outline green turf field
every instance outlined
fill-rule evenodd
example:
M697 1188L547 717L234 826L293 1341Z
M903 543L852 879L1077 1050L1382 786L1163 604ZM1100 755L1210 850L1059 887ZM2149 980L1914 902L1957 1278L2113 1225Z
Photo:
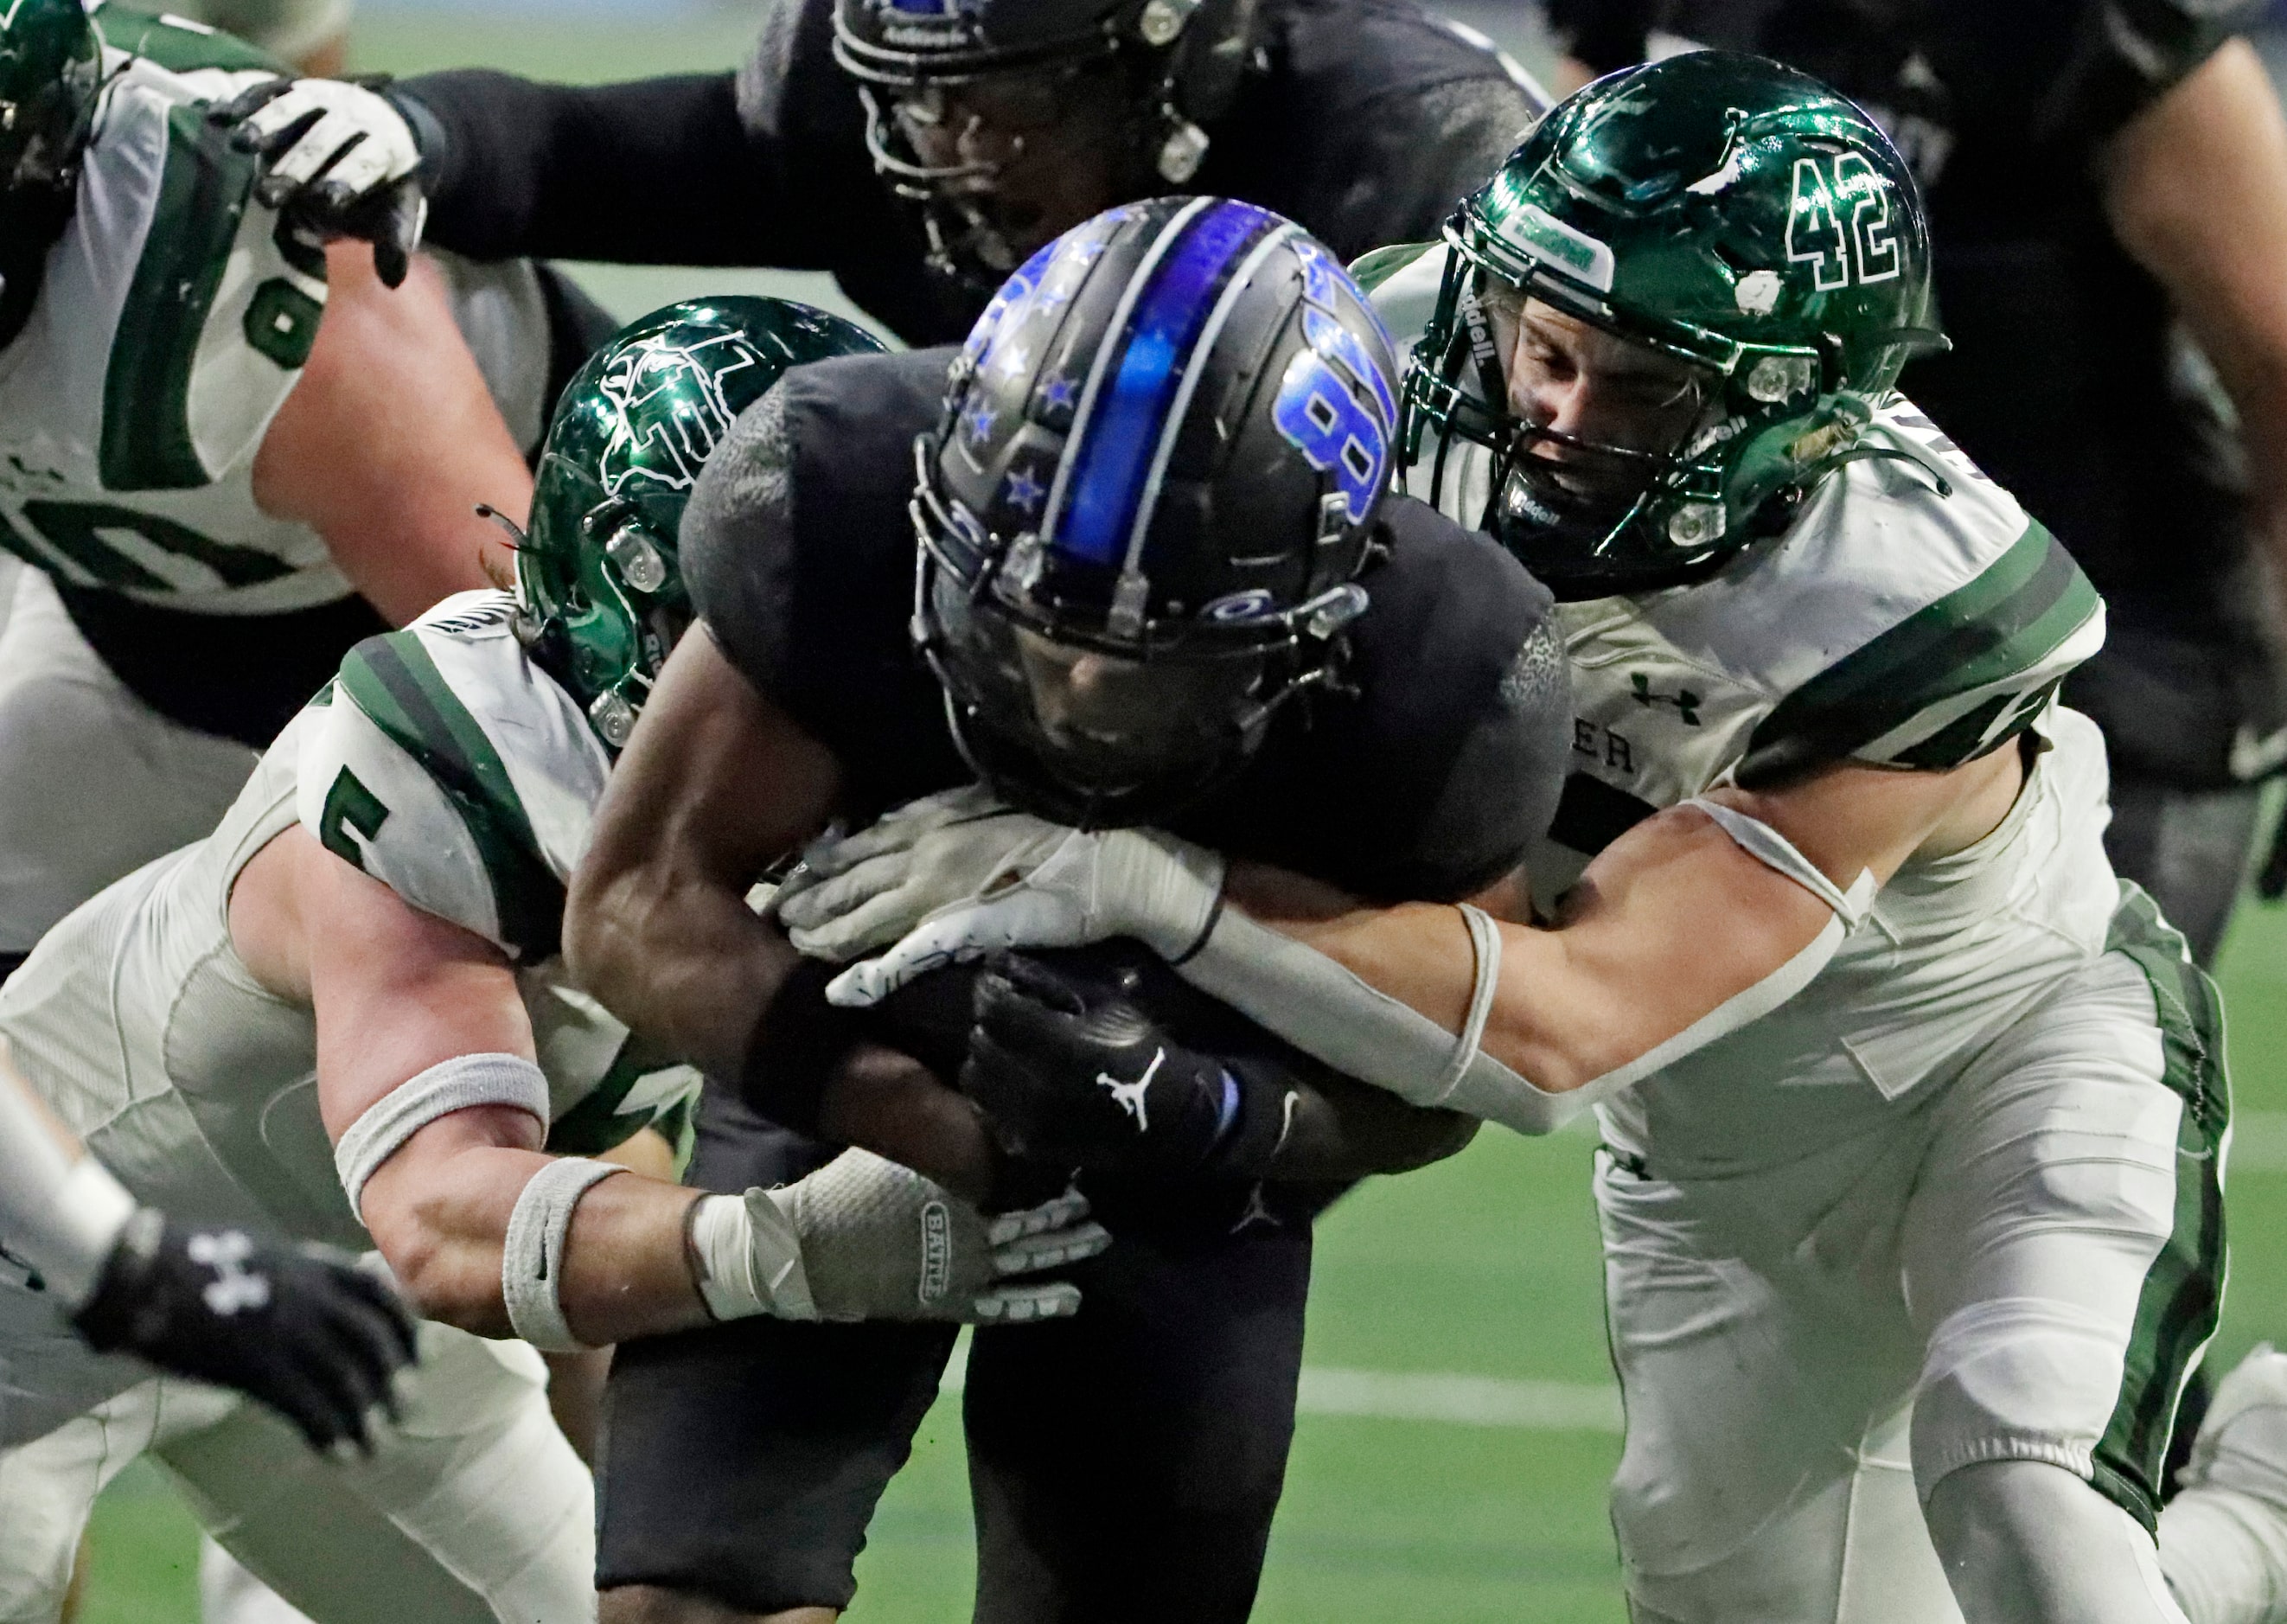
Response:
M1493 1129L1460 1159L1402 1180L1378 1182L1337 1209L1323 1226L1302 1419L1258 1617L1273 1624L1616 1623L1623 1618L1601 1495L1617 1454L1586 1177L1591 1141L1577 1134L1537 1144ZM2241 918L2225 964L2237 1101L2249 1123L2235 1168L2233 1226L2239 1243L2225 1329L2212 1357L2226 1369L2255 1341L2287 1331L2287 1248L2266 1241L2286 1228L2287 1073L2287 913L2251 908ZM617 77L729 64L746 44L751 13L732 10L716 21L614 31L585 23L479 24L450 18L370 17L360 25L360 66L402 71L482 62L563 78ZM930 1416L916 1461L889 1493L862 1568L858 1624L919 1624L965 1617L972 1568L956 1411L943 1403ZM155 1474L138 1470L123 1480L98 1509L86 1624L186 1624L194 1618L194 1531ZM625 315L688 293L764 289L823 300L830 284L721 273L600 271L589 279L599 296Z

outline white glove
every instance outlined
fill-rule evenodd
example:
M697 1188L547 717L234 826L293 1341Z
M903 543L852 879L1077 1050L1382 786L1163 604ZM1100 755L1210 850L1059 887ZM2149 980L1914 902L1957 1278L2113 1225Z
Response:
M909 802L856 835L816 842L779 893L773 908L796 949L808 956L844 963L890 944L940 907L986 895L1038 866L1069 830L1009 808L978 784Z
M388 99L364 84L327 78L266 81L210 113L211 121L233 129L233 145L263 157L256 198L328 241L348 237L373 243L378 273L392 287L401 284L408 260L419 243L427 212L416 175L423 155L411 124Z
M827 998L838 1006L867 1006L931 970L1013 948L1077 947L1114 937L1134 938L1169 961L1180 960L1200 942L1215 920L1225 867L1220 856L1156 830L1123 829L1100 832L1069 831L1015 883L932 913L882 955L853 965L827 984Z
M700 1265L702 1295L720 1320L768 1311L781 1318L843 1321L878 1319L1017 1323L1070 1316L1080 1306L1080 1288L1065 1281L1026 1283L1016 1279L1093 1257L1110 1245L1110 1235L1088 1217L1088 1201L1074 1189L1037 1207L990 1218L918 1173L863 1150L852 1149L792 1186L704 1198L692 1221L692 1241Z

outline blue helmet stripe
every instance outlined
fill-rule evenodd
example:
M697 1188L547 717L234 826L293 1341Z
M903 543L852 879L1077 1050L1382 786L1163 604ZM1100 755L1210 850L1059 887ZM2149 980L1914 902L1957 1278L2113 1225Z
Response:
M1161 432L1216 302L1221 281L1257 236L1285 225L1279 217L1250 205L1223 201L1195 217L1184 229L1183 238L1159 259L1120 332L1107 338L1123 346L1070 453L1065 499L1053 524L1049 544L1071 556L1108 566L1122 561Z

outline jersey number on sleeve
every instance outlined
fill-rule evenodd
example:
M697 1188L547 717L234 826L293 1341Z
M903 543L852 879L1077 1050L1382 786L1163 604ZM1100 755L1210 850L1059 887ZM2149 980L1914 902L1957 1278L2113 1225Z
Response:
M365 859L365 845L375 838L390 814L387 808L346 764L341 768L327 793L320 812L319 836L323 847L362 871L370 872Z
M291 565L258 550L217 542L172 519L109 503L35 500L23 503L22 515L46 545L45 554L9 521L0 516L0 543L38 569L51 569L55 554L76 566L98 585L125 590L161 593L179 590L178 585L142 565L110 536L133 536L162 552L206 566L229 589L253 586L291 574Z

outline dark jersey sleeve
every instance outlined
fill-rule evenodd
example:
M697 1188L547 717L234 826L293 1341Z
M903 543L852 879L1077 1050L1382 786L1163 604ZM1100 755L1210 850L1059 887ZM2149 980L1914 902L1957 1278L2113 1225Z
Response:
M1384 509L1391 556L1363 578L1371 606L1351 630L1344 692L1308 695L1284 712L1251 769L1175 829L1219 850L1291 867L1378 901L1460 899L1514 870L1552 820L1570 757L1571 691L1548 591L1499 548L1411 499L1393 498Z
M739 118L734 75L686 75L598 86L546 85L491 70L468 69L408 77L394 88L435 120L436 133L423 131L431 209L426 236L439 245L483 259L527 255L617 261L717 265L789 264L801 258L787 243L766 155L752 148Z
M685 514L680 536L681 566L698 613L729 659L756 687L838 757L859 804L876 810L969 779L946 725L939 687L911 646L908 630L916 549L906 508L914 486L914 439L937 421L951 350L843 357L795 368L742 415L701 472Z
M1251 77L1231 116L1219 124L1199 189L1255 200L1295 219L1348 261L1381 245L1431 238L1462 198L1487 179L1522 138L1536 110L1504 59L1410 5L1382 0L1290 0L1271 8L1264 52L1269 71Z
M394 89L434 120L423 134L432 209L427 235L439 245L479 257L558 257L627 263L836 268L836 260L876 254L896 237L896 219L864 153L862 110L850 82L830 61L830 4L816 0L771 0L755 51L741 70L591 86L547 85L487 70L460 70L405 78Z

